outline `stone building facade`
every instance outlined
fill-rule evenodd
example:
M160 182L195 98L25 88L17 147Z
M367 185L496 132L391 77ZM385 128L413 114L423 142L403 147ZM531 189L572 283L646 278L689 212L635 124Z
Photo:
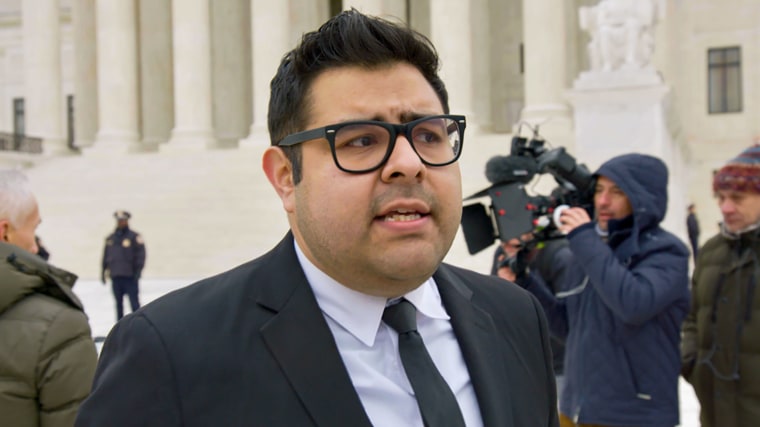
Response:
M332 14L348 7L406 22L432 39L442 58L442 75L449 89L452 111L468 115L468 139L501 135L506 143L489 154L507 154L509 137L520 121L539 126L552 147L565 146L570 153L585 152L576 148L616 143L616 128L599 141L579 141L572 91L580 75L598 65L588 51L592 38L584 26L581 10L599 5L599 0L49 0L0 0L0 133L23 134L43 139L43 155L0 152L0 161L33 165L42 157L47 164L73 153L102 165L104 156L170 155L177 152L206 152L221 149L239 150L266 142L265 133L269 82L283 53L293 46L303 32L315 28ZM651 0L661 17L651 32L651 63L662 81L665 127L674 154L666 159L675 175L679 195L669 214L673 224L686 217L685 203L696 202L706 239L720 216L710 194L711 175L726 159L752 143L760 143L760 2L753 0ZM601 0L622 5L626 0Z

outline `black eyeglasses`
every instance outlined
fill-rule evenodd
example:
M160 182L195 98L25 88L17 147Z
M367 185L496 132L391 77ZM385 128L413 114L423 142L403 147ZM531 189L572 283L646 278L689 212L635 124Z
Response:
M351 173L366 173L376 170L386 163L394 148L398 135L404 135L423 163L429 166L444 166L454 162L460 157L466 123L465 117L460 115L438 115L420 118L403 124L394 124L378 121L353 121L330 125L289 135L282 139L277 146L291 146L316 139L325 138L329 143L335 164L340 170Z

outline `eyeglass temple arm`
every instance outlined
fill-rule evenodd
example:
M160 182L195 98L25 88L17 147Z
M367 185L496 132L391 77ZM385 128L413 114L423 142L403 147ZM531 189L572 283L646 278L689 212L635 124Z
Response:
M287 136L280 141L277 145L280 146L290 146L298 144L307 141L324 137L327 132L334 132L324 129L326 128L319 128L292 134Z

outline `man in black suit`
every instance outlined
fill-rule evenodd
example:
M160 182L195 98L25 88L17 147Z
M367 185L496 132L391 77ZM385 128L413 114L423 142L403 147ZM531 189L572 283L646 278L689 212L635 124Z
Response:
M465 117L449 115L446 89L437 74L438 59L429 40L407 28L351 10L332 18L317 31L305 35L298 47L285 56L271 84L269 131L272 144L263 155L263 169L282 201L291 229L279 245L258 259L160 298L118 322L104 345L93 389L77 420L77 426L425 426L557 426L556 395L547 327L539 304L525 291L500 279L441 264L456 234L461 216L461 176L457 160L462 150ZM397 327L394 311L411 324ZM443 413L443 421L430 421Z

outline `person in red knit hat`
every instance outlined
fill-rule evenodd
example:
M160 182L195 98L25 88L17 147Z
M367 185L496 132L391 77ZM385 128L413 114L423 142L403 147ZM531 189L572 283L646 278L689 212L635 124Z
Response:
M725 164L714 176L713 187L723 219L719 233L706 242L699 252L692 281L692 298L691 309L683 327L682 354L682 374L693 386L701 405L700 418L702 427L720 426L726 427L755 425L760 418L760 293L756 292L757 282L760 278L760 174L760 144L748 148Z

